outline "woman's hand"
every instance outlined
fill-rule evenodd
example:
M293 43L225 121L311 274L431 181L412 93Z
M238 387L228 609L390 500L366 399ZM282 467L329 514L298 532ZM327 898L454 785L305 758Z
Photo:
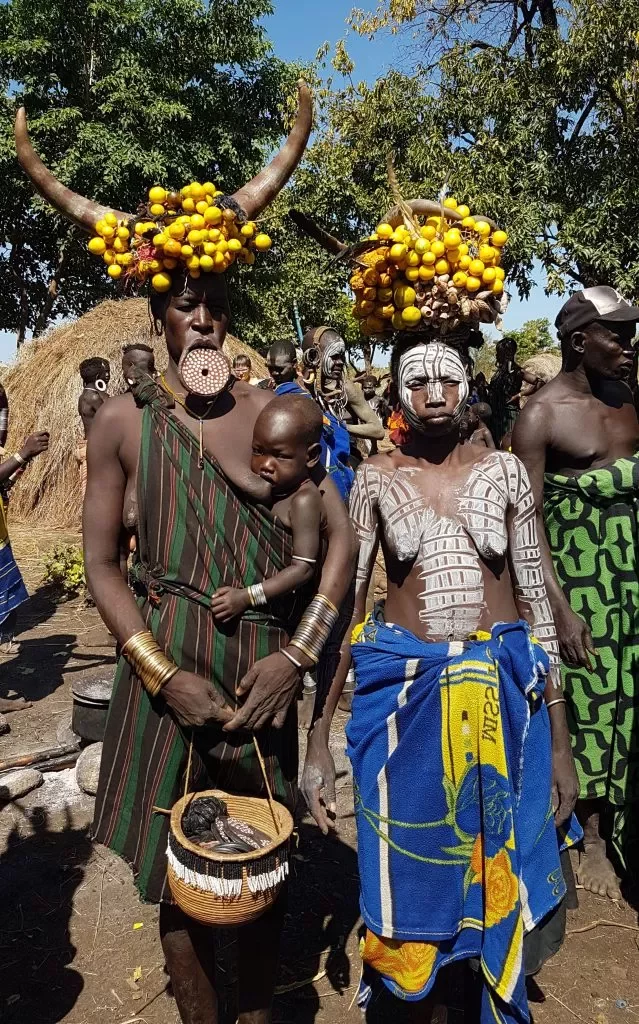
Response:
M218 722L227 722L233 717L233 711L207 680L192 673L179 670L162 688L161 695L172 710L181 724L188 726L202 726L211 720Z
M225 731L234 731L239 729L258 730L271 723L274 728L281 728L284 724L291 703L297 693L300 683L300 670L295 666L281 653L274 653L256 662L236 687L238 697L248 694L246 701L224 726Z
M324 730L316 728L309 734L307 752L300 787L310 812L323 834L335 829L336 799L336 769Z
M37 432L27 437L19 453L25 462L29 461L47 450L49 445L49 432Z
M556 828L568 821L575 807L579 794L579 784L575 768L570 736L566 720L565 704L561 703L552 707L549 712L552 738L552 802Z
M567 666L592 669L592 655L596 654L590 630L584 621L572 611L566 600L561 605L553 607L553 615L559 646L561 659Z
M220 587L213 595L211 599L211 609L215 618L222 622L227 622L238 617L251 606L247 590L238 588L228 587Z

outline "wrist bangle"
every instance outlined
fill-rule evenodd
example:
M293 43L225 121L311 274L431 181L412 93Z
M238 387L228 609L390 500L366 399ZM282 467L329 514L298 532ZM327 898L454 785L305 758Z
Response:
M13 458L17 461L20 466L25 466L27 460L23 458L19 452L15 452L17 453L14 453Z
M286 657L290 663L296 667L299 671L304 671L302 664L286 650L282 649L279 653Z
M259 607L267 604L267 599L265 594L263 585L259 583L248 587L247 591L249 602L252 607Z
M178 667L163 652L150 631L141 631L130 637L122 647L122 654L129 663L135 674L141 681L148 693L153 697L157 696L163 687L178 671Z
M546 703L546 707L547 709L553 706L554 705L561 703L565 704L567 703L565 698L558 698Z

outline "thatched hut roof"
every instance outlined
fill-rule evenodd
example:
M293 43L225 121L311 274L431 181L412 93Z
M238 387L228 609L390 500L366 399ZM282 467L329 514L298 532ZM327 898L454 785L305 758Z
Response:
M560 373L562 363L559 355L552 352L542 352L526 360L523 365L523 369L533 373L546 383L547 383Z
M133 341L143 341L155 348L157 365L160 370L166 366L166 351L163 340L151 336L147 299L106 300L77 320L55 328L37 341L25 344L15 363L2 372L2 382L8 394L10 409L10 431L8 450L15 451L30 433L37 430L49 430L51 437L49 452L36 460L27 470L11 492L11 519L54 527L78 526L81 516L80 482L75 450L82 433L77 404L82 387L78 366L85 359L97 355L110 361L112 374L110 392L115 395L125 389L121 369L121 349ZM256 377L268 376L262 356L234 337L228 336L225 349L230 359L241 352L250 356Z

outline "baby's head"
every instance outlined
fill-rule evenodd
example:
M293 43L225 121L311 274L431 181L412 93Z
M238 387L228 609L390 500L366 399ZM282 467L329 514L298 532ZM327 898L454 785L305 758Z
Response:
M492 416L492 410L489 404L482 402L477 402L473 407L478 418L483 424L487 424Z
M255 424L253 435L252 471L270 484L274 494L292 492L309 477L311 469L318 463L321 452L320 442L323 423L322 413L315 401L303 396L283 396L274 398L261 412Z

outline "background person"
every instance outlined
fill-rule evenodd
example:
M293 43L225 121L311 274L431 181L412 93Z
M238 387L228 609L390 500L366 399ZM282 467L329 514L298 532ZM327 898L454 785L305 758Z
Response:
M108 361L99 357L91 357L80 364L79 370L83 383L83 389L78 402L78 412L83 423L84 439L76 446L76 458L79 465L82 494L84 498L87 481L87 444L90 431L96 414L108 397L108 388L110 380L110 365Z

